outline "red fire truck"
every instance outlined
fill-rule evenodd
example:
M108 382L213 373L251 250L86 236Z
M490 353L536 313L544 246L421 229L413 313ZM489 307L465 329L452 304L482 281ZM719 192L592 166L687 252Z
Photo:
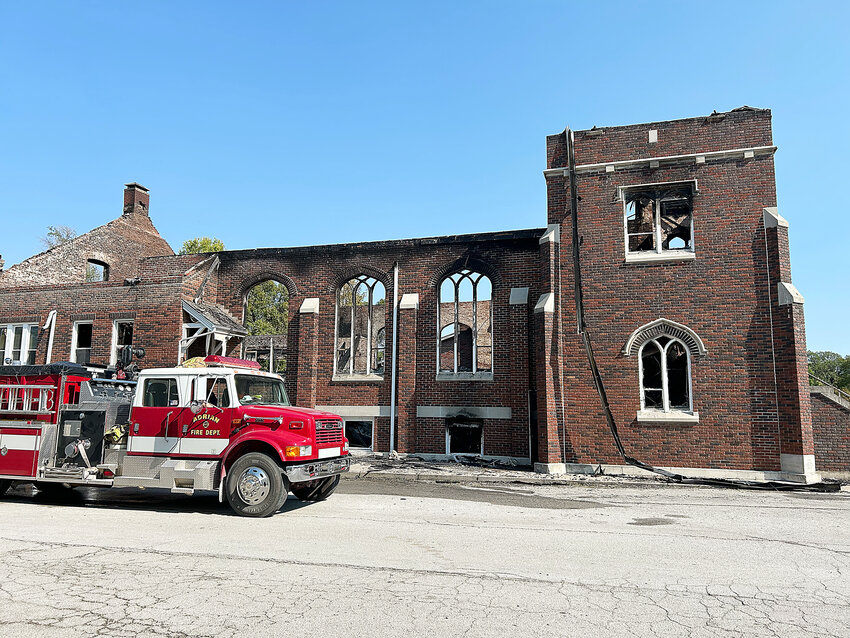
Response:
M137 381L98 379L76 364L0 367L0 497L13 483L33 483L42 489L59 484L78 486L166 488L176 493L192 494L197 491L215 491L241 516L266 517L280 509L289 492L304 501L325 500L337 487L341 474L349 469L350 460L341 417L334 414L290 406L281 376L261 371L255 362L210 355L199 366L141 370Z

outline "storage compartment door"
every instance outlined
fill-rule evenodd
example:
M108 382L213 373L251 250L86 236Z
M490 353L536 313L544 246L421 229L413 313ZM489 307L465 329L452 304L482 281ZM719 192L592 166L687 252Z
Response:
M8 428L0 427L0 475L7 475L25 477L35 477L35 471L37 462L41 433L39 428Z

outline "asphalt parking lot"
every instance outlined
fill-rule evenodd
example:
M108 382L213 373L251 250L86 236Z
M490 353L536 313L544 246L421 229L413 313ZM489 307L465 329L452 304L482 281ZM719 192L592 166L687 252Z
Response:
M312 633L340 636L834 636L846 637L850 619L850 495L752 492L649 484L534 485L442 483L370 476L346 479L327 502L304 505L291 497L277 515L267 519L241 519L211 496L185 496L150 490L79 490L50 498L26 487L12 490L0 504L0 636L178 636L279 636Z

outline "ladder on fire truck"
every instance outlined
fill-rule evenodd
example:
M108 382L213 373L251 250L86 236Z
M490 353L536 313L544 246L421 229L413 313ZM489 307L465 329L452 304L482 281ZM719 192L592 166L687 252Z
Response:
M0 384L0 412L5 416L33 416L54 413L56 405L56 386L49 385Z

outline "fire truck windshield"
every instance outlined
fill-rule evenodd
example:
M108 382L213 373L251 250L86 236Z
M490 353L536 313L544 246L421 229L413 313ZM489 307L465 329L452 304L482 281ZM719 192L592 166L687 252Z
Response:
M290 405L283 383L277 379L245 374L236 374L235 380L237 396L241 405L281 405L286 406Z

